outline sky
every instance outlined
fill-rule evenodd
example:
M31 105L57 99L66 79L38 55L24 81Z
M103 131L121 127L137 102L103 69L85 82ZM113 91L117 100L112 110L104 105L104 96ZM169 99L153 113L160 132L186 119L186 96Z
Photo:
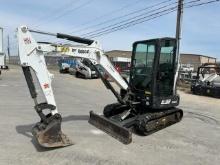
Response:
M11 49L14 55L17 51L16 46L16 28L22 25L26 25L31 28L56 33L62 33L71 34L77 36L84 36L83 34L87 33L112 24L122 21L124 19L115 19L114 21L110 20L153 5L165 0L83 0L4 0L0 0L0 27L4 27L4 46L6 50L7 43L7 35L9 35L11 43ZM220 2L219 2L203 6L191 8L184 10L182 30L181 48L181 53L189 53L207 55L220 58L220 23L219 19L220 15ZM132 50L132 43L136 41L162 37L175 37L176 19L176 12L174 12L169 14L116 32L94 38L99 41L105 51L114 50ZM40 41L47 41L56 42L57 40L53 37L36 35L36 39ZM176 1L175 0L171 0L168 4ZM104 22L106 23L102 25L96 25ZM191 0L185 0L186 3ZM145 11L139 14L142 14L148 11ZM209 0L201 0L202 2Z

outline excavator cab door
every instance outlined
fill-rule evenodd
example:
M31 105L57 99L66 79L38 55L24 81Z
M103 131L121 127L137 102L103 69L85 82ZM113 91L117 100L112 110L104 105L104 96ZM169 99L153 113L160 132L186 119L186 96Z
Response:
M137 101L144 101L146 105L156 109L160 109L160 108L176 106L178 104L179 100L178 96L173 95L174 91L173 90L175 73L177 68L176 55L176 39L172 38L164 38L160 39L156 39L135 42L133 46L132 61L130 80L130 86L133 93L135 93Z

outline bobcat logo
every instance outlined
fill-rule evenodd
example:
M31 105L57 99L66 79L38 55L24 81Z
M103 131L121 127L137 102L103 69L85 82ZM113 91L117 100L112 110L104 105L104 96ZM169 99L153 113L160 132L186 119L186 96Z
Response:
M29 38L24 38L24 42L27 46L27 44L31 44L31 39Z

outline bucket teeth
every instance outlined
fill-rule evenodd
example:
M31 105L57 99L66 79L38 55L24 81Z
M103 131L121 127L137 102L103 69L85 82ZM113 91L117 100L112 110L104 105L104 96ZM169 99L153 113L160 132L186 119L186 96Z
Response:
M42 122L37 123L32 129L32 133L35 138L36 138L39 145L45 148L52 148L65 147L71 145L73 145L73 143L66 135L62 133L61 128L61 119L54 118L47 124L46 124Z
M132 133L127 129L109 120L103 116L98 115L96 114L92 111L90 111L90 114L89 123L93 125L99 129L100 129L110 135L115 138L121 142L125 144L128 144L132 142Z

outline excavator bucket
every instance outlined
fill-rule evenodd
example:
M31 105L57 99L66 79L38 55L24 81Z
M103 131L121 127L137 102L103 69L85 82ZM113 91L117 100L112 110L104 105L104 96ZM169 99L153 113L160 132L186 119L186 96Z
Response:
M119 125L115 123L110 120L109 120L103 116L95 114L93 111L90 111L90 114L89 123L93 125L99 129L105 132L116 139L125 144L128 144L132 142L132 133L126 128Z
M40 146L44 147L45 148L53 148L64 147L75 144L66 136L66 135L62 133L61 128L61 120L55 118L47 124L40 122L35 125L32 129L32 133L33 135L36 139Z

